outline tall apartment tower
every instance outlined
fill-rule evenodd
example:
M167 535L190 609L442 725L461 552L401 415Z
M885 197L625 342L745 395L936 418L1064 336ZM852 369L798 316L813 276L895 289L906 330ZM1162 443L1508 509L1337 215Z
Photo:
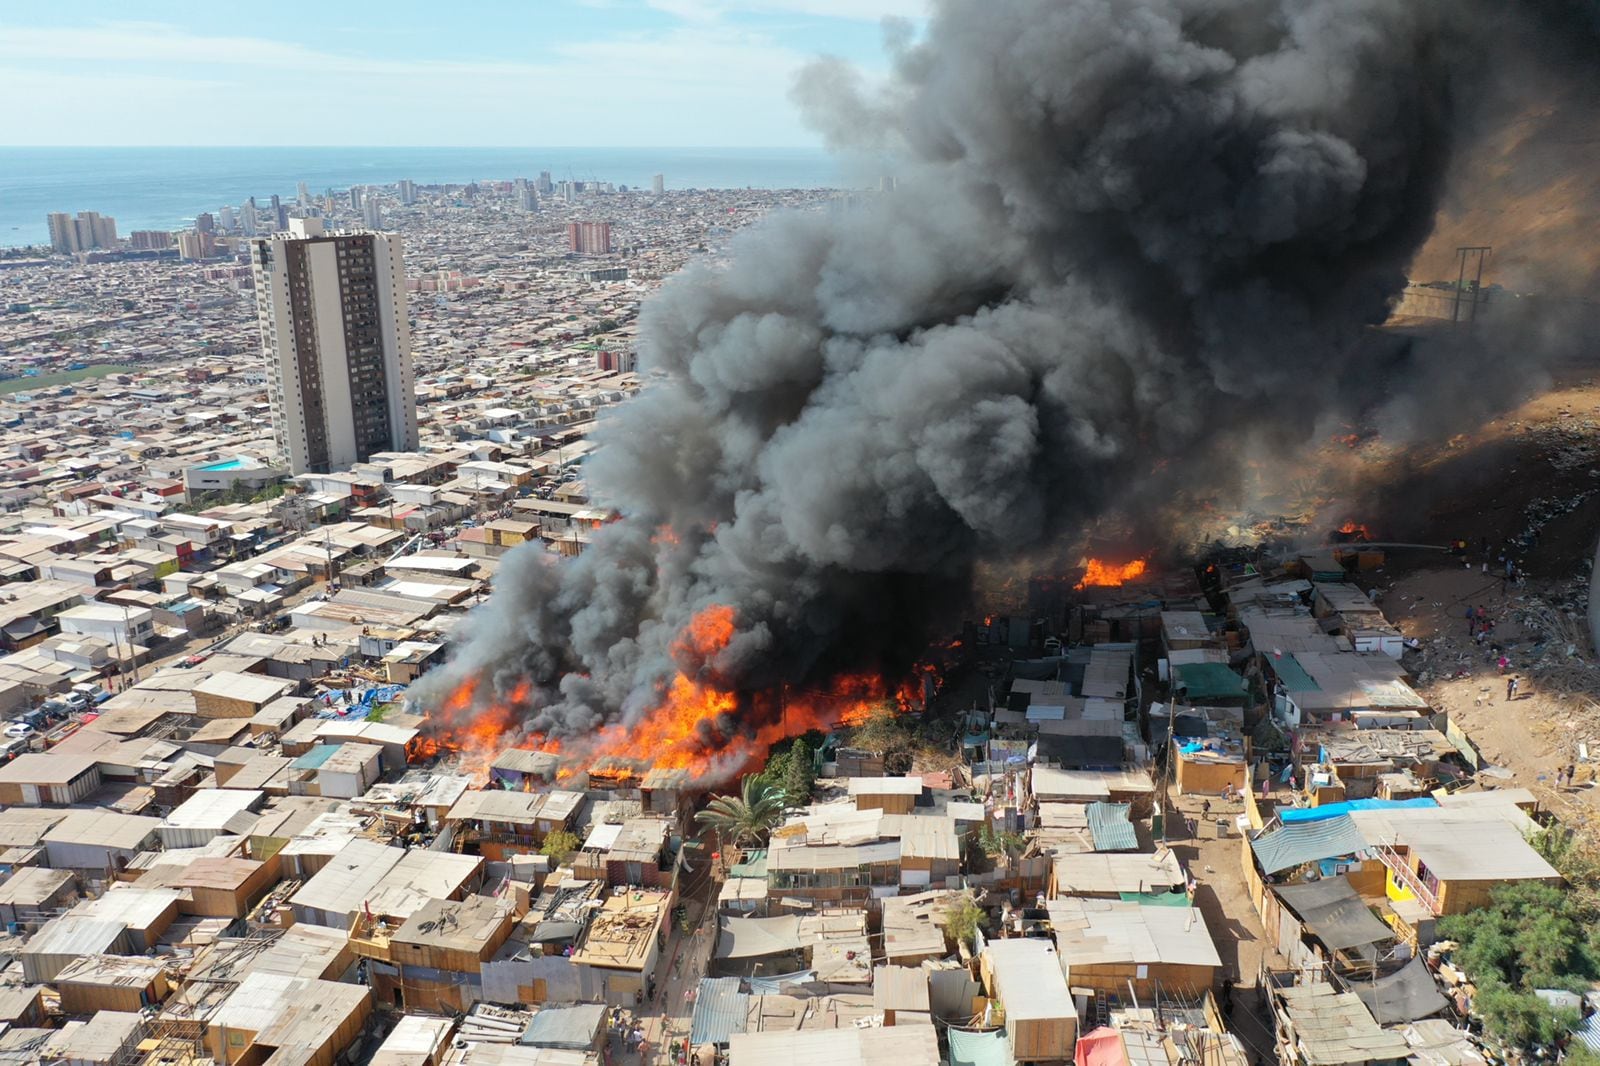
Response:
M409 179L402 179L398 184L398 193L400 201L403 206L410 206L416 203L417 197L415 182Z
M610 222L574 222L567 225L569 252L583 254L606 254L611 251Z
M364 226L372 230L378 230L382 228L382 215L380 203L376 198L369 195L364 200L361 208Z
M71 216L64 212L56 212L47 214L47 222L49 229L52 251L69 254L80 250L75 223Z
M410 333L406 309L401 243L399 236L367 232L325 233L321 219L291 219L288 232L253 242L252 259L263 352L267 362L274 430L279 449L294 473L339 471L382 451L415 449L418 441Z
M658 173L652 176L652 191L653 195L660 196L664 194L664 174Z

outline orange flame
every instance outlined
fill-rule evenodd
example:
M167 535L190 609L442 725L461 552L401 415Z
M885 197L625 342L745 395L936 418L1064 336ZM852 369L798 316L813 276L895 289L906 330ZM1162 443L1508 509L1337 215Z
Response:
M1073 588L1080 590L1089 587L1117 587L1144 575L1147 570L1147 560L1137 559L1124 564L1111 563L1091 557L1086 564L1084 576Z
M883 706L902 713L919 708L926 686L937 689L939 671L931 664L921 664L910 678L892 687L883 677L869 673L840 674L823 685L744 697L718 686L703 665L727 647L737 632L733 608L714 604L697 613L670 647L681 668L663 688L656 706L634 722L603 725L595 736L571 742L556 780L566 779L579 769L616 776L642 775L644 768L684 769L696 778L730 776L757 766L775 742L804 732L860 724ZM515 737L532 688L524 682L505 698L473 710L480 688L473 678L453 690L439 707L432 732L415 743L412 757L421 759L450 754L468 772L485 773L498 754L513 746L561 752L554 740L538 736Z

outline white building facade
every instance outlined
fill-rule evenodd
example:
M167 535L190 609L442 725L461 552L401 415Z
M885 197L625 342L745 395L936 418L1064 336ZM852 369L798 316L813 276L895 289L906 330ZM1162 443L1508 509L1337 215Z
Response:
M379 452L414 450L418 442L413 370L400 237L372 232L324 233L320 219L292 219L289 232L255 241L252 254L262 344L268 371L274 430L279 450L293 474L341 471Z

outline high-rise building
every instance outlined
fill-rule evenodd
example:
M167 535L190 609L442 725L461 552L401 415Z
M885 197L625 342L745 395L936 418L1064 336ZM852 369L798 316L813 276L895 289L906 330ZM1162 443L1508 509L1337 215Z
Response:
M307 183L304 181L299 181L297 187L297 202L302 207L309 207L311 200Z
M350 207L354 210L359 212L362 208L363 198L363 188L360 186L352 186L349 190L349 197Z
M173 242L173 236L171 232L162 230L150 231L132 231L129 236L129 247L134 250L163 250L171 247Z
M400 237L370 232L326 234L320 219L292 219L287 233L252 242L252 262L262 343L269 377L274 430L280 452L294 473L335 471L365 460L378 451L414 449L418 441L411 348Z
M75 223L69 214L62 212L55 212L47 214L47 222L49 229L52 250L59 253L70 254L80 250Z
M405 179L398 182L398 193L400 201L403 206L411 206L417 201L416 186L413 180Z
M611 250L609 222L572 222L567 225L569 252L583 254L608 254Z
M203 233L214 233L216 229L216 220L212 214L208 213L201 213L196 218L196 230Z
M657 196L663 195L664 191L664 174L658 173L652 176L652 193Z
M379 202L375 197L367 196L362 205L362 215L365 226L372 230L380 230L382 226L382 216Z
M552 181L551 171L541 171L537 181L537 189L540 194L546 196L550 195L553 191L554 187Z
M259 230L259 222L258 211L254 197L250 197L241 208L240 217L240 226L245 236L255 236Z
M218 211L218 223L221 229L225 232L235 229L237 225L237 213L231 205L225 205Z
M521 184L517 191L518 203L521 210L536 213L540 210L539 196L535 188L523 179L518 179Z
M579 188L578 183L571 181L564 181L559 184L558 188L559 194L564 201L568 203L572 203L576 201Z
M180 231L177 235L178 252L181 259L188 260L197 260L211 258L216 254L216 244L214 235L210 232L198 230Z
M113 248L117 242L116 224L114 218L91 211L81 211L75 219L61 212L47 214L52 250L68 254L85 250Z

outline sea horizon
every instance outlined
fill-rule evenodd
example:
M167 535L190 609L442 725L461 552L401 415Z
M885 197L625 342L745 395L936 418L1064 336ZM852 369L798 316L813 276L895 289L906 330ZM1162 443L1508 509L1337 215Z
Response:
M647 188L654 174L662 173L668 191L696 188L825 188L843 185L840 162L821 148L793 147L458 147L128 146L0 147L0 248L48 244L48 213L94 211L115 218L120 237L136 230L184 229L199 213L275 195L292 202L302 180L314 195L356 184L387 185L406 179L425 185L534 177L547 169L555 180L596 181Z

